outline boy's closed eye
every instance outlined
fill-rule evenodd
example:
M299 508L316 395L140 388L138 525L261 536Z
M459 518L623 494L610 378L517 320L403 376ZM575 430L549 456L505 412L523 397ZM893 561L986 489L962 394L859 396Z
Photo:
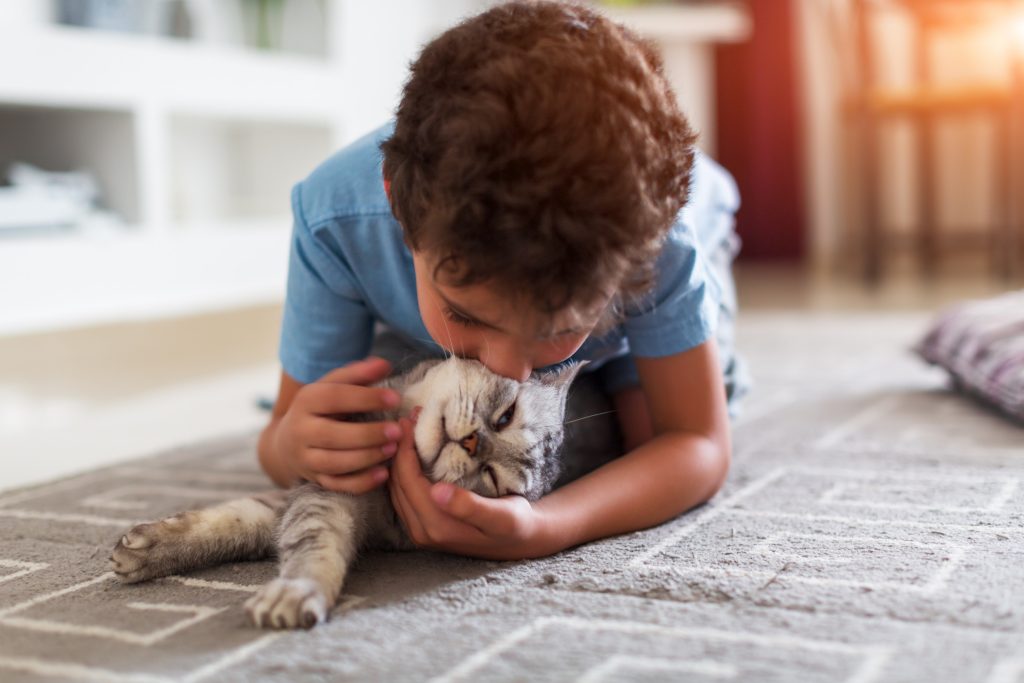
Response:
M482 326L482 322L464 315L456 311L449 306L445 306L443 309L443 313L448 320L457 324L468 327L477 327Z
M502 329L492 324L486 323L471 316L455 309L447 300L445 304L442 308L443 315L450 321L465 327L484 327L504 332ZM548 334L541 335L541 338L553 338L562 337L575 334L585 334L587 330L577 327L572 327Z

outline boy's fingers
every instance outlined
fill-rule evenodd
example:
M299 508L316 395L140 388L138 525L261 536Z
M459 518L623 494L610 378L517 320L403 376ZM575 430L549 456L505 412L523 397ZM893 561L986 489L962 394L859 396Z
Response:
M450 515L473 526L482 531L496 533L506 533L510 522L508 512L499 505L494 504L493 500L475 494L463 488L447 483L440 483L434 485L431 491L431 496L441 509Z
M316 476L316 482L322 487L331 491L344 492L358 495L370 491L384 483L389 475L387 468L383 467L375 467L355 474L345 475L336 475L320 474Z
M397 475L401 478L413 478L417 476L423 476L421 467L415 449L412 422L407 418L401 418L399 424L402 430L402 434L398 446L398 452L395 458L394 465Z
M442 482L434 485L431 489L431 497L437 505L456 518L463 519L474 516L479 507L473 497L473 493L449 483Z
M393 505L398 513L405 527L407 533L411 539L418 543L423 543L426 539L422 524L412 507L409 503L400 485L393 476L389 483L389 491Z
M383 358L372 356L360 361L356 361L335 369L320 378L317 382L366 385L381 380L391 372L391 364Z
M431 492L431 484L422 471L422 467L414 448L412 422L406 418L401 418L400 423L403 428L403 437L392 465L392 480L391 491L404 507L411 526L428 541L435 541L439 538L455 538L460 531L458 525L446 516L446 507L438 505ZM473 497L472 493L451 484L443 484L439 486L450 486L458 492ZM470 528L476 529L475 524L469 524Z
M400 418L399 422L399 426L401 430L400 441L400 445L409 448L415 449L414 442L414 421L409 418Z
M428 517L432 514L436 515L436 504L431 501L429 493L430 482L423 473L413 440L413 430L411 421L403 417L400 421L403 432L392 466L396 486L400 488L407 505L412 509L419 511L425 515L423 522L429 524L432 520Z
M303 388L304 394L304 408L314 414L327 416L332 415L383 411L395 408L400 404L400 395L392 389L359 386L354 384L340 384L325 382L317 382Z
M373 466L381 464L393 457L393 453L386 453L380 448L376 448L353 450L332 450L317 448L307 448L302 459L304 466L308 469L324 475L347 475L354 474Z
M401 427L396 422L375 422L363 423L347 422L323 418L315 418L315 420L307 425L305 433L309 446L320 449L341 451L345 450L378 447L397 442L401 436Z

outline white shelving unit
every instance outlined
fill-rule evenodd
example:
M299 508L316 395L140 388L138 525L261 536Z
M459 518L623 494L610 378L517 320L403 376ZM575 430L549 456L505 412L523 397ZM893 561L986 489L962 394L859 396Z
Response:
M367 3L356 0L323 0L323 22L310 28L327 54L315 56L196 41L61 26L49 21L43 2L12 0L12 6L0 11L0 87L0 175L15 160L57 171L87 169L98 178L105 205L128 223L124 230L27 236L0 235L0 335L50 331L62 328L199 312L281 300L284 294L290 226L289 188L337 148L390 117L410 58L439 22L473 8L468 0L411 10L419 4L395 0Z
M345 138L343 66L335 60L198 44L188 41L58 26L46 22L0 33L0 63L20 66L0 70L0 170L18 159L52 170L86 168L98 178L107 206L128 222L124 230L98 236L78 234L0 238L0 334L35 332L65 327L196 312L279 300L284 292L290 224L288 190Z

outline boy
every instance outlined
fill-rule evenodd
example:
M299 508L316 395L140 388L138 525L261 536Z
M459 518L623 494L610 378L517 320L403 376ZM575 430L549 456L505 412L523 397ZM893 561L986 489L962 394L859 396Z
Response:
M258 444L261 466L281 486L306 478L332 490L361 493L385 483L409 536L421 547L493 559L515 559L547 555L583 542L659 524L712 497L725 480L731 456L727 399L742 392L742 378L730 352L728 318L736 308L727 271L736 243L731 229L738 199L729 175L692 149L695 139L661 73L660 58L633 34L584 6L545 2L511 2L465 21L428 44L412 67L395 121L334 155L293 189L294 231L280 352L283 369L278 401ZM517 496L489 500L445 483L429 484L411 445L411 423L346 423L331 416L390 408L400 401L395 392L366 386L388 375L390 364L370 356L376 322L385 324L413 344L432 345L481 362L496 373L522 381L534 370L572 359L588 359L614 402L625 454L532 504ZM723 384L720 356L725 357L727 389Z

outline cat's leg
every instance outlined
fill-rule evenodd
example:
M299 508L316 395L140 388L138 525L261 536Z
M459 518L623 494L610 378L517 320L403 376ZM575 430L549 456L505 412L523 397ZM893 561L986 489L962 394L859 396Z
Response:
M270 555L274 549L273 532L278 514L287 502L287 491L270 491L247 498L234 500L205 509L184 512L160 521L136 525L117 542L111 557L112 569L123 582L132 583L238 560L259 559Z
M340 593L346 574L361 545L366 532L366 496L359 497L326 491L308 483L296 490L281 520L278 531L279 577L266 585L246 603L246 609L255 626L276 628L309 628L326 620Z

